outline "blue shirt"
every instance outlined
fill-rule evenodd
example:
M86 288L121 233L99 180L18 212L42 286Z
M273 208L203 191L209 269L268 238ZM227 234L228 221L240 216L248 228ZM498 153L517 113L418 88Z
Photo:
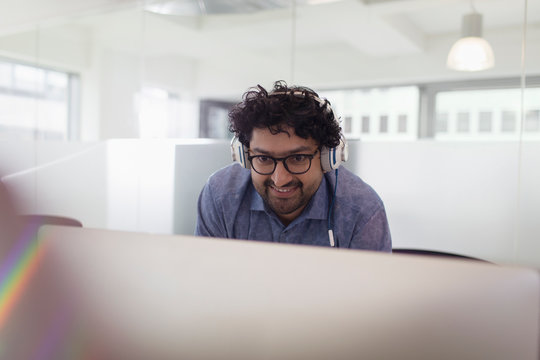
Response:
M328 231L328 214L334 191L336 179L335 172L325 173L318 189L301 214L286 227L275 213L269 208L253 186L250 171L234 163L214 173L208 180L199 197L198 204L198 216L195 235L203 236L325 246L330 246ZM341 166L338 173L338 182L331 219L331 226L338 247L391 252L391 238L384 205L374 190L357 176Z

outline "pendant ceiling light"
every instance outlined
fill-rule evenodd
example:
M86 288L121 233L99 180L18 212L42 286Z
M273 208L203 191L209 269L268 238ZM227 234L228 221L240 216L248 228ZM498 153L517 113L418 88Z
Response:
M452 47L447 58L447 66L451 69L461 71L479 71L488 69L494 67L494 56L493 51L490 45L486 40L482 38L482 15L476 12L464 16L462 23L462 38L457 41Z

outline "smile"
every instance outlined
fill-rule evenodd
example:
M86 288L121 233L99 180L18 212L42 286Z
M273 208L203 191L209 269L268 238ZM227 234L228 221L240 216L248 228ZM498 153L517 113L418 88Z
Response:
M269 189L273 195L273 197L280 199L289 199L297 193L299 187L297 186L277 187L273 185L272 184L269 188Z
M282 193L286 193L290 192L295 189L293 188L277 188L273 186L271 188L276 191Z

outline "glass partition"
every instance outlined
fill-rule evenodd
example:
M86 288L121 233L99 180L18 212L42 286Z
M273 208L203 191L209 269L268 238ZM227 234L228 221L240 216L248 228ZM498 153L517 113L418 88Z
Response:
M387 207L395 247L412 247L461 253L492 261L540 265L540 229L534 216L540 212L540 176L537 170L540 159L540 41L540 0L457 0L440 2L411 0L243 1L180 1L176 3L159 1L82 1L72 6L49 0L24 9L16 7L0 26L0 135L2 150L0 169L12 182L29 169L63 161L76 154L89 155L103 174L89 186L99 186L99 204L73 204L37 207L38 175L30 183L28 212L38 210L60 213L81 205L95 209L83 213L90 225L111 227L123 207L110 203L128 197L132 208L142 208L147 198L163 199L163 206L152 202L152 206L168 209L166 227L143 227L147 231L172 232L178 206L169 202L166 192L174 192L172 177L158 197L152 193L161 171L149 172L143 166L162 169L167 177L184 175L153 163L146 153L174 162L178 145L205 144L200 138L213 138L227 152L226 112L249 87L259 84L269 89L277 79L315 89L332 103L353 150L350 166L379 192ZM495 61L493 68L474 72L453 71L446 66L450 47L460 38L463 17L473 12L483 15L482 36L492 45ZM123 188L120 180L106 181L108 175L120 173L133 180L132 191L120 196L107 193ZM120 221L126 229L141 230L143 209L129 221ZM48 177L47 187L66 182L62 169ZM6 3L0 6L0 14L10 13ZM60 195L50 203L65 201ZM91 177L83 172L72 176ZM94 220L91 214L105 213Z

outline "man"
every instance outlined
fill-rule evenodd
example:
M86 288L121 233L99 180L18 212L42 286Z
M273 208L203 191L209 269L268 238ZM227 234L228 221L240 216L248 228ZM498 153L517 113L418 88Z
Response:
M346 150L340 127L328 101L320 99L313 90L302 87L289 87L283 82L276 82L270 94L261 85L245 93L242 102L236 105L229 114L229 130L236 135L231 146L238 162L219 170L210 177L199 197L196 235L204 236L351 248L391 252L391 237L383 203L373 189L359 178L343 167L339 167L341 160L346 160Z

